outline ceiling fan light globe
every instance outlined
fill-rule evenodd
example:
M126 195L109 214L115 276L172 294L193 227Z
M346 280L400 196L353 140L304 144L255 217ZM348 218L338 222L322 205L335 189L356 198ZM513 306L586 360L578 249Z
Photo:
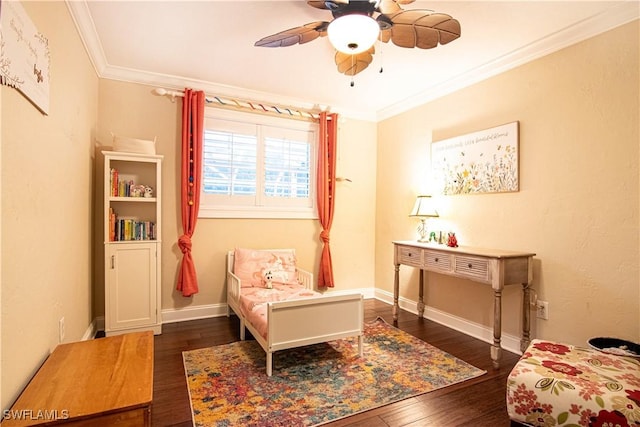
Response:
M327 30L329 40L336 50L351 55L363 52L369 49L374 44L378 37L380 29L378 23L372 18L366 15L358 14L349 14L334 19L329 25Z

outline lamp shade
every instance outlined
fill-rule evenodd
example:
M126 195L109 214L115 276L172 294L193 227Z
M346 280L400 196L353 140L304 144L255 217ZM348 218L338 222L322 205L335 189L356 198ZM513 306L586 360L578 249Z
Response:
M339 51L348 54L356 54L368 50L375 42L378 37L380 29L378 23L372 18L366 15L360 14L350 14L341 16L333 20L329 25L327 30L329 39L332 45Z
M425 195L421 195L417 197L414 207L412 211L409 216L422 217L437 217L439 216L434 206L431 196Z

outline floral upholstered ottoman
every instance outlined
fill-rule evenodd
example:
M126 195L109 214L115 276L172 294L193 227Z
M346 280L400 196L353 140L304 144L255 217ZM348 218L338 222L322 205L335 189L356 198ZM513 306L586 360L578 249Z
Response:
M507 409L510 419L526 425L537 426L640 426L640 360L632 357L611 355L595 350L539 340L533 340L509 375L507 382Z

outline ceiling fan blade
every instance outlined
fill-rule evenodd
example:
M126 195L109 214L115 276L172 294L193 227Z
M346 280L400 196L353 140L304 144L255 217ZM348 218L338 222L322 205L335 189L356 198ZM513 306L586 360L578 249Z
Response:
M353 55L346 54L341 52L336 52L335 61L339 72L349 76L353 76L366 69L373 59L373 55L376 49L372 46L369 50Z
M428 10L408 10L397 13L389 18L393 23L391 41L398 46L410 48L416 47L424 49L434 48L439 44L446 44L460 37L461 31L459 22L447 14L439 13L434 13Z
M379 0L378 11L384 14L392 14L397 12L403 10L399 5L405 5L410 4L415 2L415 0Z
M440 43L444 45L460 37L461 33L461 29L459 21L453 18L441 22L434 27L438 29L440 33Z
M380 0L378 7L378 10L381 14L388 15L394 14L403 10L402 9L396 0Z
M320 36L325 36L327 27L329 23L324 21L316 21L302 26L289 29L263 38L255 42L254 46L261 47L287 47L296 44L303 44L316 39Z

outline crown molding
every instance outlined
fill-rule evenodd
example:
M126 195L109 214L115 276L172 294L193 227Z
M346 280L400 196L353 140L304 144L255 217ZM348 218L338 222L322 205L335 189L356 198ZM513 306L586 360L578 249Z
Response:
M106 57L105 55L86 1L65 0L66 5L75 24L83 44L91 62L99 78L107 65Z

